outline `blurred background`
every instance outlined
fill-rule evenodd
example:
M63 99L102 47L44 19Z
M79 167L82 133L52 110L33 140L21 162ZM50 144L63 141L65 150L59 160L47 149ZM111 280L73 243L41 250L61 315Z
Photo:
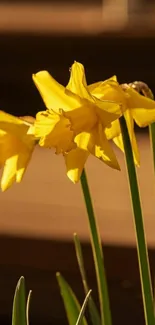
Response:
M18 114L34 114L39 110L43 108L42 102L31 81L31 75L41 69L48 69L61 83L66 84L69 76L69 68L74 60L82 62L86 68L88 83L97 80L102 80L116 74L120 82L138 80L145 80L154 91L154 67L155 47L154 43L155 27L154 19L155 13L155 4L153 0L71 0L66 1L62 0L21 0L17 1L9 0L0 1L0 69L1 73L0 84L0 89L1 107L6 111Z
M35 115L37 111L44 110L44 105L32 81L31 74L46 68L60 83L65 85L69 77L69 68L75 60L84 64L88 83L106 79L116 74L120 83L138 80L145 81L155 93L155 0L149 0L7 0L0 0L0 108L5 111L17 115ZM61 158L55 157L50 151L37 148L24 179L21 185L14 185L7 193L0 193L0 322L7 325L11 323L11 310L14 291L17 280L22 275L26 276L27 288L33 290L30 318L33 325L48 324L60 325L67 324L61 299L55 277L56 271L61 271L72 286L81 302L84 297L76 260L72 238L73 232L77 232L82 240L87 271L91 287L96 298L96 285L85 210L79 184L73 188L66 176L64 164ZM127 186L123 156L117 149L116 151L122 170L121 176L116 172L109 169L92 158L88 162L87 168L104 245L105 261L109 285L114 325L143 324L143 315L134 233L129 195ZM146 129L141 132L137 129L137 137L141 154L141 167L138 173L139 180L142 187L142 197L148 241L150 248L150 257L152 273L154 276L155 264L155 238L154 234L155 228L154 206L155 198L154 178L148 139L148 133Z

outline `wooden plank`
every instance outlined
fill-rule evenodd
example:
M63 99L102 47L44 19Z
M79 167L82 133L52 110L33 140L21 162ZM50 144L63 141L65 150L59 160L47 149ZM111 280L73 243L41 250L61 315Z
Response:
M154 21L155 9L153 6L149 11L149 15L144 11L139 15L128 11L128 1L126 0L116 1L104 1L103 4L94 2L89 3L74 3L74 5L67 2L59 4L57 3L50 4L49 2L41 3L21 3L11 2L7 3L3 2L0 3L0 33L16 33L23 32L21 33L54 34L86 34L90 35L100 33L112 33L122 35L131 35L133 38L136 35L143 36L145 34L155 35Z
M49 33L81 33L87 33L89 34L99 32L101 29L102 18L101 7L100 5L91 5L87 6L77 5L72 5L65 3L65 5L36 4L16 4L10 5L0 4L0 32L16 32Z

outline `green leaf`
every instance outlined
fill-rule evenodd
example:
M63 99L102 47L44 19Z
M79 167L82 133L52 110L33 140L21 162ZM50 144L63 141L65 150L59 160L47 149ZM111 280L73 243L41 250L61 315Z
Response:
M12 325L27 325L26 318L26 306L25 289L25 281L24 277L21 277L18 282L16 288L13 302L12 319Z
M84 316L85 310L88 302L90 298L90 295L92 291L93 290L89 290L88 294L86 296L84 301L79 315L77 320L76 325L81 325L82 320Z
M84 265L84 261L80 241L76 233L74 235L74 241L76 254L79 267L83 284L85 293L87 295L89 291L89 286L88 286L86 274ZM89 301L88 299L88 304L89 312L93 325L101 325L101 321L100 316L94 301L92 297L90 295Z
M27 325L29 325L29 311L30 303L32 292L32 290L30 290L28 295L26 307L26 315Z
M60 273L57 273L56 275L58 283L60 288L61 294L66 312L69 324L70 325L75 325L79 316L79 315L81 308L81 307L75 295L70 287L63 277L62 277ZM84 316L81 322L81 325L87 325L87 322Z

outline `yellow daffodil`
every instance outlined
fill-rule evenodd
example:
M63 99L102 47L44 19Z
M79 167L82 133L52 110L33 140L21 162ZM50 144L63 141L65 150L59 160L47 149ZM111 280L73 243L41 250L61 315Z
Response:
M39 72L33 76L33 80L41 95L45 103L47 110L43 112L39 112L36 117L35 130L36 138L40 139L39 145L46 147L56 147L56 153L62 152L64 156L66 164L68 177L74 182L78 182L85 163L89 155L92 154L103 161L112 168L120 169L114 153L105 135L104 129L122 114L120 105L112 101L107 100L103 100L90 93L87 84L83 65L76 62L72 65L70 72L70 79L66 88L61 85L46 71Z
M33 120L27 117L23 118L18 118L4 112L0 110L0 166L3 170L1 181L1 187L2 191L7 190L15 181L18 183L21 181L23 176L32 154L35 145L34 132Z
M122 105L122 109L124 112L124 116L126 121L131 142L132 146L135 163L138 165L140 164L140 160L139 155L137 143L134 131L134 120L139 127L144 127L155 121L155 101L152 100L141 95L135 90L131 86L125 85L124 87L119 85L115 76L108 80L90 85L89 90L91 94L99 98L107 100L112 100ZM105 131L106 135L108 139L112 139L119 148L124 151L122 136L120 127L119 120L114 120Z

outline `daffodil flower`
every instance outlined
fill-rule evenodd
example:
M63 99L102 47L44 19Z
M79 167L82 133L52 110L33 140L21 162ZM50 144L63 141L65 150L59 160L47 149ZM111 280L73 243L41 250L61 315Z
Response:
M35 139L33 134L34 132L34 127L32 123L32 117L30 123L30 118L26 117L22 118L15 117L0 110L0 168L4 167L1 180L1 187L2 191L6 190L15 182L19 183L22 179L32 154L35 144Z
M115 76L103 82L95 83L89 86L89 90L91 94L99 98L107 100L112 100L122 105L122 110L124 111L124 115L127 125L133 152L135 164L139 166L140 162L139 153L136 139L134 131L134 120L139 127L145 127L151 123L155 121L155 101L152 100L141 95L135 90L131 87L127 85L123 86L119 85ZM105 132L108 139L113 139L114 143L123 151L124 151L123 141L120 127L119 120L115 120L106 128Z
M47 110L43 112L39 112L36 117L35 128L35 132L36 138L40 139L39 144L45 147L56 147L56 153L63 153L65 159L68 177L74 182L77 182L80 178L84 165L89 155L92 154L104 162L112 168L119 169L118 162L109 142L106 137L104 129L112 122L122 115L120 104L113 102L113 100L103 100L90 93L86 80L84 68L82 64L75 62L72 66L70 72L70 78L67 87L64 87L60 84L46 71L39 72L33 76L33 80L41 95L47 108Z

